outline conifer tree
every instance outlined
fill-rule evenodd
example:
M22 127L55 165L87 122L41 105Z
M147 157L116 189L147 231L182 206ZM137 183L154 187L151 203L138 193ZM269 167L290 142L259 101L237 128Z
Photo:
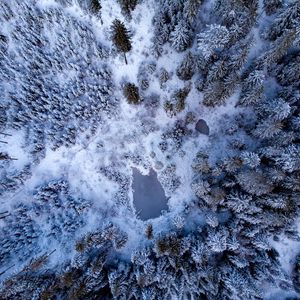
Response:
M101 24L103 24L103 22L101 14L102 5L101 4L101 0L91 0L90 6L90 10L92 14L99 17Z
M129 18L131 18L131 13L135 8L138 2L138 0L118 0L119 3L121 7L123 13Z
M186 50L191 43L192 41L192 35L191 30L188 25L184 21L180 21L175 27L174 31L170 34L170 38L171 44L174 49L179 52Z
M190 52L188 52L181 63L178 67L176 71L177 76L182 80L190 80L194 74L196 67L195 69L196 60L192 53Z
M198 49L201 53L207 60L218 50L223 50L226 45L229 41L229 37L230 38L228 29L224 26L222 26L217 24L213 24L209 26L207 30L199 34L198 35Z
M202 2L202 0L189 0L185 2L184 7L184 13L187 18L188 19L190 23L194 22L197 16L199 9L200 6Z
M126 97L128 103L131 104L139 104L141 100L140 98L139 91L138 87L135 84L131 83L126 83L123 89L124 96Z
M128 64L126 56L126 53L130 51L132 48L131 39L129 30L125 27L124 23L117 19L116 18L113 22L111 29L112 29L112 42L119 52L120 52L124 53L125 63Z
M282 8L283 4L283 0L264 0L263 3L264 9L267 15L271 15L275 13L278 9Z
M276 39L287 31L291 30L295 30L299 28L300 22L300 2L297 0L290 0L292 1L288 1L287 6L284 10L282 10L280 14L279 14L271 25L268 32L268 37L272 40L276 40Z
M92 13L97 14L99 13L102 7L101 4L100 0L92 0L91 3L91 9Z

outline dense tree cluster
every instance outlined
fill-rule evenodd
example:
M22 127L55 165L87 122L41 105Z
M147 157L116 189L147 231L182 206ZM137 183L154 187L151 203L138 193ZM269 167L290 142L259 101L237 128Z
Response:
M300 6L299 1L215 0L212 6L205 5L205 17L201 10L202 0L159 0L154 18L153 55L162 56L165 48L170 47L179 59L176 63L174 75L149 57L138 67L137 85L127 82L122 87L124 96L129 104L138 104L151 88L152 82L168 94L166 101L153 101L153 107L162 104L171 124L159 134L158 149L165 158L158 177L168 195L176 193L184 180L170 156L174 154L183 157L190 154L182 149L185 140L199 137L195 123L199 118L195 112L187 112L189 96L196 93L203 98L202 104L211 110L218 109L234 95L235 111L222 116L216 129L211 130L208 138L211 142L206 148L196 149L189 173L192 180L182 209L168 215L167 226L158 232L151 222L144 224L144 238L139 245L131 246L129 233L119 225L116 219L107 220L92 231L78 238L78 231L85 224L91 201L73 197L67 179L53 181L36 188L31 203L13 206L11 211L0 212L0 218L4 225L0 230L0 263L9 265L20 257L28 263L22 270L6 279L0 287L0 299L152 299L264 299L264 290L274 288L287 292L299 292L300 271L298 254L291 274L285 273L273 243L286 239L300 241L296 222L299 218L300 178ZM44 155L46 142L50 141L53 150L62 145L74 145L79 132L99 123L102 113L112 116L117 103L113 96L112 76L106 61L108 53L93 37L92 31L82 23L53 8L42 13L32 9L26 1L18 6L25 11L10 38L0 32L0 91L5 101L1 101L0 130L24 128L32 156L36 159ZM73 258L58 264L48 263L49 253L41 255L40 242L45 232L49 241L63 243L67 239L76 239ZM97 172L121 187L115 194L116 210L122 205L129 207L130 178L119 171L117 162L114 167L99 167ZM0 152L1 170L0 195L16 189L31 173L31 166L26 166L15 174L5 168L11 161L9 153ZM132 49L131 36L124 23L115 19L111 28L112 41L116 49L125 55ZM6 0L0 3L0 20L8 20L14 15ZM140 153L128 151L121 158L137 165L143 165ZM138 1L119 1L124 14L130 16ZM55 27L56 40L44 35L41 23L49 28L59 25L63 30ZM152 123L143 120L146 134L152 131ZM44 220L46 228L38 226L37 218ZM14 80L15 88L6 88L9 80ZM125 252L133 248L130 260L126 258Z
M22 186L25 181L30 178L32 174L31 170L31 166L29 164L25 165L22 169L17 171L18 170L11 171L8 167L7 163L11 160L11 157L6 154L5 155L4 163L1 164L1 171L0 190L0 194L1 196L6 193L10 191L14 191L18 189L21 185Z
M132 254L131 262L126 262L119 259L112 259L126 243L127 237L117 226L110 223L105 225L97 231L89 233L76 243L77 253L72 262L62 266L60 271L50 269L46 270L42 264L36 271L30 265L21 272L5 282L1 295L5 299L25 299L35 298L44 299L59 297L69 299L93 299L99 297L103 299L144 299L172 299L175 295L183 299L191 298L226 299L238 298L242 299L261 298L259 290L260 284L265 281L273 282L278 281L281 287L290 288L290 284L277 262L277 254L275 250L270 248L263 235L259 235L252 239L255 249L251 250L251 246L245 242L252 234L247 232L247 239L242 239L236 231L233 223L231 226L219 225L217 230L210 224L194 232L184 233L184 224L168 234L156 236L150 246L138 249ZM21 291L20 286L28 286L25 293ZM186 211L186 217L192 212Z
M196 24L195 20L198 14L200 6L202 2L201 0L175 1L166 1L160 0L158 4L157 14L153 20L154 24L153 53L157 56L161 56L164 44L170 42L172 47L177 51L181 52L192 46Z
M71 196L68 184L65 180L57 180L36 188L32 204L18 204L3 218L4 226L1 227L0 232L1 239L0 246L0 257L1 265L7 265L16 258L22 261L26 261L34 255L40 252L43 244L42 239L46 237L49 244L54 241L61 242L69 238L74 238L76 231L80 229L85 223L86 213L90 207L91 203L85 199L75 198ZM42 221L44 227L41 227L39 221Z
M14 32L8 40L4 35L0 53L0 89L5 100L1 101L1 113L0 126L1 130L26 128L30 137L28 141L33 153L41 153L47 141L51 142L53 150L62 145L71 145L75 143L77 135L84 130L90 129L92 125L99 122L101 113L112 114L117 103L112 94L113 87L111 79L111 72L105 61L108 51L96 41L90 28L71 17L54 8L44 12L33 9L28 1L16 5L25 13L19 16L18 22L14 26ZM0 19L8 18L5 13L6 1L0 3ZM43 27L53 30L53 34L50 38L43 34ZM10 88L7 83L14 80L14 87ZM13 49L9 49L10 44L15 45Z

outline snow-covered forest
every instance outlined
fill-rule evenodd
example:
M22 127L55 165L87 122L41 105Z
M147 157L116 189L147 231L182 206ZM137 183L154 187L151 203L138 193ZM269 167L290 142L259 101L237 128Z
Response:
M300 4L297 0L0 0L0 300L90 300L94 299L151 300L201 300L300 299Z

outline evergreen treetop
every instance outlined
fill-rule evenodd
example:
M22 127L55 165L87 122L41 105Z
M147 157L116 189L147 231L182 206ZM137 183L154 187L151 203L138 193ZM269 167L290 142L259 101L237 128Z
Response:
M129 30L125 27L124 23L117 19L116 18L113 22L111 27L112 31L112 41L114 45L117 49L120 52L124 53L125 61L127 65L126 53L130 51L132 48L131 39Z

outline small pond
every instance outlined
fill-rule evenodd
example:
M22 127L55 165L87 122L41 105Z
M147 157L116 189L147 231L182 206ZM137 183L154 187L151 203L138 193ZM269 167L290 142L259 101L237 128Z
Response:
M161 215L161 210L167 210L168 208L167 204L168 200L166 196L163 188L158 179L155 170L151 169L148 175L143 175L135 168L133 168L133 182L132 186L133 192L133 200L136 211L138 215L141 220L146 220L158 217Z

